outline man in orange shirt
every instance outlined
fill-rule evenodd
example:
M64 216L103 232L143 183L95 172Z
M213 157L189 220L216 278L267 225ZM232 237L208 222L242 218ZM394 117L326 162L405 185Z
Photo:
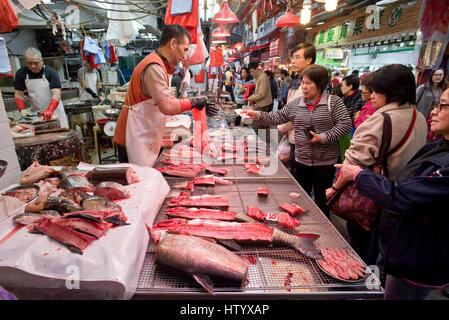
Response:
M143 166L153 166L158 156L165 127L166 116L178 114L193 108L202 109L206 107L208 117L216 114L217 110L214 105L207 105L206 97L202 96L192 97L188 99L177 99L173 96L170 88L171 76L175 70L174 66L185 60L191 39L190 35L185 28L176 24L165 26L160 41L160 47L142 60L134 70L129 85L125 101L125 105L120 114L115 131L114 140L118 145L119 157L120 162L128 162Z

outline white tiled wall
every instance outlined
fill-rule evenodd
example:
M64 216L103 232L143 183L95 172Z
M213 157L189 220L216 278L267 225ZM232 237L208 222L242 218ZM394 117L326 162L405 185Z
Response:
M1 92L0 90L0 159L4 160L8 162L8 166L6 171L4 175L0 179L0 190L1 190L10 185L18 182L21 173L12 137L9 130L9 125Z

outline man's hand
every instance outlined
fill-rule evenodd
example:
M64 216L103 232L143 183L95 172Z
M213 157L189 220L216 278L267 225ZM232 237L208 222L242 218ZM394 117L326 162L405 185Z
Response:
M313 143L320 143L322 138L321 137L320 135L315 133L316 132L310 131L310 134L314 137L308 142Z
M204 96L195 96L197 97L193 97L189 98L192 108L196 108L200 110L202 110L205 106L206 108L206 112L207 116L211 117L216 115L218 111L218 108L214 105L216 104L208 104L207 102L207 98Z
M59 103L59 101L52 99L48 107L45 111L41 112L41 113L43 116L43 120L46 121L51 120L54 110L58 107Z

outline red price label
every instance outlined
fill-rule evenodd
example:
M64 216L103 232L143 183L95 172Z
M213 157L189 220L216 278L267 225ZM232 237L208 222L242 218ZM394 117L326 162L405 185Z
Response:
M266 220L274 221L278 221L278 216L275 214L268 214L266 218Z

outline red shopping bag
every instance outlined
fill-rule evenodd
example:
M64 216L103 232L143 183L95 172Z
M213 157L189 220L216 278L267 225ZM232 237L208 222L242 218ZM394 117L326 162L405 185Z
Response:
M8 0L0 0L0 33L6 33L10 32L19 25L19 23L15 13L10 5Z
M205 77L205 71L203 70L198 74L194 75L194 79L196 83L204 83Z

